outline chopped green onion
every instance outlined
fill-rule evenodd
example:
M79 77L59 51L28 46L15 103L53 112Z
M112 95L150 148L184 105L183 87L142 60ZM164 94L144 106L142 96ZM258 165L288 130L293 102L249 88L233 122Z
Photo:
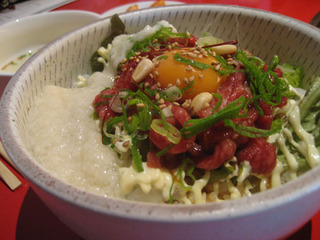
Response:
M136 55L136 52L150 51L152 46L153 47L158 47L160 46L159 42L163 41L165 43L168 37L172 37L189 38L189 36L185 33L177 33L171 32L174 30L170 27L161 27L157 32L141 41L139 41L135 42L132 48L127 54L126 58L128 59L131 57Z
M157 157L160 157L167 153L173 145L174 144L170 144L156 154Z
M210 173L210 177L209 182L210 183L216 182L223 179L227 177L231 174L233 173L234 169L235 168L231 166L227 166L223 165L222 166L216 169L211 171Z
M280 132L280 131L282 128L282 121L281 119L277 119L273 121L270 129L269 130L263 129L259 129L254 127L242 125L243 124L238 124L234 123L231 119L226 119L225 121L224 119L224 124L226 127L230 127L236 132L244 136L252 138L265 137L267 137L276 133Z
M164 60L168 59L168 56L166 55L162 55L158 57L157 56L157 60Z
M187 167L186 174L186 176L190 177L195 183L196 179L194 175L193 176L193 172L195 168L194 162L189 158L188 158L184 160L188 161L186 162L189 163L191 165L188 169Z
M142 163L142 157L138 148L138 141L137 137L133 137L131 143L132 141L131 149L133 160L134 163L137 171L139 172L143 172L144 171Z
M217 123L226 119L233 119L239 116L240 111L246 104L246 100L244 96L241 96L241 97L232 102L224 108L219 111L215 113L213 113L209 116L205 118L199 119L191 119L186 122L181 130L181 133L183 137L187 139L192 137L208 129Z
M154 119L151 124L151 128L157 133L167 138L170 142L174 144L178 144L179 143L181 139L181 135L179 130L171 124L167 122L168 128L169 129L165 129L163 123L160 119Z
M221 64L222 67L229 70L233 70L234 67L231 65L229 65L225 59L226 58L224 58L221 56L217 54L215 57Z
M181 187L187 190L191 190L192 188L192 186L188 185L185 184L182 173L187 166L186 173L186 176L188 176L195 182L196 180L195 175L194 177L193 172L195 168L194 162L189 158L184 158L179 168L177 173L174 175L171 186L170 185L169 196L169 203L172 204L173 202L172 192L175 180L178 178L180 183ZM188 169L187 164L188 165L189 163L190 167Z
M192 188L192 186L186 185L182 174L184 170L188 163L193 165L191 167L189 170L187 168L188 175L189 173L192 177L191 178L195 180L195 178L192 173L194 169L194 164L192 160L188 158L184 158L180 166L176 176L178 177L181 187L187 190L191 190Z
M146 106L142 108L140 107L138 108L139 124L139 129L143 131L148 131L150 128L151 123L152 119L152 114L148 105L144 105Z
M165 129L168 129L168 124L165 118L165 116L160 107L153 103L148 96L146 96L143 92L142 94L141 90L139 90L135 93L140 97L140 99L150 106L153 110L157 111L157 114L158 112L160 116Z
M139 117L135 114L134 113L131 117L131 119L132 120L128 121L128 127L127 131L129 135L135 132L136 131L137 131L140 121L139 122Z
M245 70L250 78L251 82L250 83L250 88L253 94L254 98L254 104L258 111L260 115L264 113L258 105L257 101L261 98L265 102L273 106L275 106L281 103L282 96L288 88L284 80L280 79L274 72L274 71L277 66L279 62L278 56L274 55L268 68L266 72L263 69L264 63L263 65L259 59L258 64L257 66L257 59L252 57L253 58L248 58L245 53L246 52L239 50L241 51L237 51L236 56L237 60L241 62L246 68Z
M120 116L116 117L112 117L108 119L108 122L107 120L105 127L106 125L106 131L107 133L111 133L112 130L114 125L118 123L123 121L124 120L124 116Z
M100 97L102 98L106 98L110 99L115 95L109 95L101 94Z
M212 114L213 113L219 108L222 103L222 96L221 95L217 93L213 93L213 95L212 93L213 97L218 98L218 101L215 105L212 110Z
M179 53L176 53L173 57L175 60L181 63L183 63L197 68L201 70L206 70L204 69L210 68L214 70L214 69L211 65L200 62L186 58L182 57Z
M115 124L119 124L118 123L123 121L123 116L118 116L120 117L113 117L109 118L107 122L105 124L102 133L102 142L104 145L108 145L111 144L111 138L106 135L112 133Z
M183 94L189 89L193 86L194 82L195 81L191 81L187 86L182 89L181 90L182 94Z
M233 73L241 71L241 70L236 69L238 70L230 69L228 70L219 70L217 71L218 75L222 76L227 75L229 75Z
M180 100L181 99L183 94L182 93L181 89L176 86L174 86L167 88L165 91L165 92L168 98L174 101Z

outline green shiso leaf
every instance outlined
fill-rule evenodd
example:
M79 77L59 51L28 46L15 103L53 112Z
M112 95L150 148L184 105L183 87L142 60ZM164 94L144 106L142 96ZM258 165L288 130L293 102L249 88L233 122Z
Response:
M125 26L124 24L117 14L116 14L112 16L110 21L111 23L111 34L108 36L102 41L101 46L107 48L108 44L112 42L115 37L124 33L125 33ZM90 59L91 66L92 72L103 71L104 67L104 65L98 61L99 56L98 51L95 51L92 55Z

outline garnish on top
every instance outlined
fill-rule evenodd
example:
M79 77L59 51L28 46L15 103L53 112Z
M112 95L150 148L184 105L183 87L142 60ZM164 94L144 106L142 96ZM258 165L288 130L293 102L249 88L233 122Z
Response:
M189 178L195 178L197 171L208 170L217 175L210 177L213 179L220 174L220 169L226 162L235 157L239 165L244 161L249 161L254 174L270 175L276 164L276 147L267 141L267 137L279 132L283 126L283 120L275 117L275 109L285 106L290 95L289 86L278 66L279 60L277 56L273 57L269 65L245 50L238 49L236 40L205 45L198 45L198 39L189 33L176 33L172 27L164 26L151 35L141 40L132 42L132 46L118 66L113 88L103 90L96 97L93 104L96 113L102 121L103 142L116 149L120 142L122 148L131 149L131 155L137 172L143 172L143 162L147 162L147 166L152 168L179 169L189 166ZM174 177L177 180L179 174Z

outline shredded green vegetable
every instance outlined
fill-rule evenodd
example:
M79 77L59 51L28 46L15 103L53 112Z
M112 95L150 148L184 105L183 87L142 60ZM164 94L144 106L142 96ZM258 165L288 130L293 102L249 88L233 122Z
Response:
M165 136L170 142L174 144L178 144L179 143L181 139L181 135L179 130L175 127L169 123L167 123L168 127L168 129L165 129L163 123L160 119L154 119L151 124L151 128L156 132L162 136Z
M201 62L186 58L182 57L179 53L177 53L173 56L174 60L175 60L181 63L195 67L201 70L204 70L208 68L215 70L214 69L211 65L207 64Z
M138 138L136 137L135 136L132 140L131 150L134 164L135 164L136 170L139 172L143 172L144 170L142 164L142 157L139 150L138 145Z
M260 98L267 103L274 106L280 104L282 95L282 90L286 89L286 84L280 80L278 76L273 72L277 65L279 60L277 55L274 56L266 72L264 72L262 68L255 64L255 59L251 59L247 57L244 51L239 50L236 54L236 59L240 61L246 68L246 72L250 79L250 85L253 95L256 100Z
M276 133L280 132L280 131L282 128L282 121L281 119L277 119L272 122L271 129L267 130L265 129L261 129L257 128L234 123L231 119L225 119L224 121L224 125L227 127L231 127L234 131L244 136L252 138L265 137L267 137Z
M171 31L174 30L170 27L161 27L157 32L141 41L139 41L135 42L133 46L126 56L127 59L136 55L136 52L143 52L150 51L152 47L157 47L158 49L162 43L166 46L166 42L168 37L172 37L173 38L177 37L184 38L188 38L189 36L185 33L175 33Z
M215 113L213 113L209 116L205 118L199 119L193 119L189 120L186 122L181 130L182 136L187 139L197 135L197 134L206 130L217 123L226 119L232 119L236 118L240 116L240 110L245 106L246 102L245 96L241 96L241 97L232 102L224 108L219 111Z
M196 180L196 178L193 173L195 168L194 162L189 158L184 158L176 174L174 175L172 183L170 187L169 194L169 203L171 204L173 203L173 199L172 194L174 183L176 182L177 178L179 182L181 187L186 190L190 190L192 189L192 185L187 185L185 182L184 175L183 177L183 172L185 172L186 176L190 177L190 178L194 183Z

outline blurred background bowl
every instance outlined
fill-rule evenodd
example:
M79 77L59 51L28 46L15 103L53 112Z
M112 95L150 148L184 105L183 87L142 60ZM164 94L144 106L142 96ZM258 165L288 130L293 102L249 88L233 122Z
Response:
M72 10L60 11L48 12L26 17L24 17L0 26L0 53L0 98L5 88L5 87L18 68L32 55L45 45L66 33L75 29L96 21L100 19L100 15L91 12Z
M35 100L45 85L56 85L64 87L71 87L79 74L91 74L90 56L99 46L101 42L110 32L110 19L108 18L67 34L43 48L21 67L11 80L1 101L0 110L1 138L7 152L23 175L30 181L30 185L49 208L68 226L76 233L85 239L233 239L277 239L287 236L310 219L320 209L320 168L316 167L297 179L279 187L241 199L213 203L193 205L162 205L134 202L107 197L98 196L76 188L58 179L35 161L28 145L27 121L29 109L33 107ZM240 48L245 48L268 62L274 54L278 54L281 61L304 67L306 72L304 82L313 74L320 75L319 61L320 43L320 30L305 23L273 13L234 6L218 5L181 5L137 11L120 15L126 26L126 30L131 33L138 31L148 24L153 24L160 20L166 20L173 24L179 31L188 31L199 37L205 32L209 32L218 37L227 40L238 39Z

